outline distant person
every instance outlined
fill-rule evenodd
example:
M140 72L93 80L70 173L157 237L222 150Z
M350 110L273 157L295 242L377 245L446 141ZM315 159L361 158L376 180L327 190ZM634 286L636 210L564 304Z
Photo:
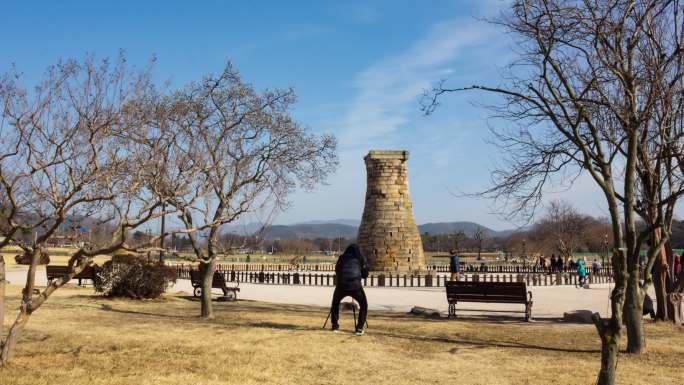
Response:
M551 271L555 273L558 269L558 261L556 257L555 253L552 253L550 262L551 264Z
M558 272L562 272L564 269L564 263L563 258L559 255L558 254L556 264L557 262L556 268Z
M339 308L341 300L345 297L350 296L359 303L360 307L359 317L355 332L358 335L362 335L366 320L368 305L366 296L362 285L361 280L368 277L368 271L367 260L361 253L357 244L350 244L338 259L335 268L336 278L336 285L332 300L331 311L332 332L337 332L339 329Z
M586 279L587 273L584 260L582 258L578 258L576 263L577 267L577 274L579 278L579 287L584 287L586 283Z
M600 267L598 261L594 259L591 266L592 268L592 272L595 276L596 275L599 273Z
M251 261L251 259L250 254L247 254L246 259L245 258L246 263L250 263Z
M653 301L649 295L645 293L644 297L643 306L643 315L650 315L651 319L655 319L656 318L656 314L654 308Z
M675 276L676 277L678 277L682 269L682 256L678 254L674 254L674 258L673 269Z
M451 275L450 280L453 281L458 281L460 278L460 258L458 254L457 250L453 249L450 252L451 255L450 260L450 271Z

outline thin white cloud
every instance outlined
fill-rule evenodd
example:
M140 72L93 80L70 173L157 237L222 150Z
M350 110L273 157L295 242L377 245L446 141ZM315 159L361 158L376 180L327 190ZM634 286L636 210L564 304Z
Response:
M494 31L489 25L470 19L457 19L439 23L431 28L429 32L405 51L371 65L358 74L352 84L356 91L356 96L343 117L338 131L342 147L355 147L359 145L377 144L381 145L386 144L388 135L393 133L410 120L410 116L415 114L418 108L417 101L422 92L436 81L450 74L449 65L466 53L468 49L486 44L488 40L493 38Z

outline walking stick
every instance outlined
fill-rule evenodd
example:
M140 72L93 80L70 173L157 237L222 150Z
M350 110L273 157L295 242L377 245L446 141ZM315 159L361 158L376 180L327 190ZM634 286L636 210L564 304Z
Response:
M331 315L332 309L332 307L329 312L322 328L323 329L325 329L328 321Z

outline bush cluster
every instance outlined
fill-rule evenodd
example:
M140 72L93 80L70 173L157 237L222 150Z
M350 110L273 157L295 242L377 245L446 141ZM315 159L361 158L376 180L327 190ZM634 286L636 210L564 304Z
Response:
M124 297L136 299L152 299L160 297L171 283L175 283L175 274L170 274L170 270L162 263L131 255L114 256L110 261L105 262L97 272L94 284L96 291L111 297Z

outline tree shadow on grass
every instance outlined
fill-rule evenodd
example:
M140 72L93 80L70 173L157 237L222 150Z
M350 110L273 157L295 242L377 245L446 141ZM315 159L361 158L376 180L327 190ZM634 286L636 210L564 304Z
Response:
M497 340L452 338L444 336L437 336L435 337L387 332L369 327L369 337L383 337L395 339L401 339L413 341L442 343L453 345L469 346L475 348L525 349L568 353L578 353L595 354L600 353L600 349L561 348L563 347L548 346L512 341L505 341ZM299 325L287 323L281 323L264 321L248 323L245 326L249 327L298 331L322 331L322 328ZM450 352L457 352L459 348L452 348Z
M251 322L246 324L245 326L250 327L261 328L274 329L285 330L308 331L320 330L322 329L298 325L285 323L281 323L264 321L265 322Z
M131 310L117 309L109 305L103 304L99 309L103 311L116 313L133 315L148 316L160 318L166 318L182 320L187 321L198 321L202 320L197 317L185 315L177 315L162 313L156 313Z
M453 344L467 345L476 348L493 348L526 349L558 352L571 353L592 353L590 354L600 353L600 349L591 349L565 348L550 346L511 341L502 341L494 339L490 340L470 339L459 339L441 336L437 337L410 335L387 332L375 331L373 335L424 342L435 342Z

